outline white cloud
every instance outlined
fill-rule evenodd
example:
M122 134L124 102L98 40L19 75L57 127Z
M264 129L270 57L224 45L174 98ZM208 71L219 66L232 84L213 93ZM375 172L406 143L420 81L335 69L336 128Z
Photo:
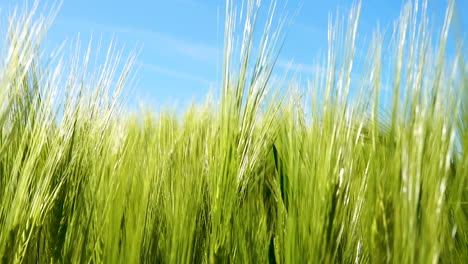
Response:
M141 40L145 46L150 47L152 43L158 43L159 46L163 46L168 50L201 62L206 62L215 63L222 54L220 49L209 44L201 42L183 40L179 38L166 34L147 29L119 26L115 26L100 24L92 21L86 20L61 19L56 22L63 25L79 26L81 28L90 28L96 31L127 35L133 39ZM145 43L145 40L150 40L151 43Z
M304 63L294 62L294 60L279 59L277 62L277 66L285 70L288 70L293 73L299 73L309 75L314 75L317 71L318 70L321 72L326 70L323 66L316 64L310 64Z
M209 86L213 86L215 82L196 75L190 73L173 70L163 67L156 65L146 63L142 63L141 66L144 69L146 69L154 72L157 73L172 77L179 78L199 83L203 85Z

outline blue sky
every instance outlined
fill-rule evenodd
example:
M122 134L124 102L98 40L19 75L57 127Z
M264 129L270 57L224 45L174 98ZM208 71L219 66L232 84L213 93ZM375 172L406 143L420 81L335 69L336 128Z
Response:
M142 47L138 57L139 72L137 76L138 84L135 89L132 100L142 100L154 106L174 102L184 105L192 99L199 100L203 99L209 90L219 90L219 84L222 59L225 0L65 0L48 36L48 43L55 48L64 40L70 41L76 38L79 32L84 47L92 34L96 40L102 37L104 48L114 36L119 46L125 46L127 51L135 47ZM289 0L285 8L281 8L282 12L294 13L300 5L301 7L296 18L288 29L288 36L277 65L279 71L285 70L288 62L294 59L293 69L306 78L311 71L315 60L327 50L327 35L328 15L340 10L340 14L347 14L353 2L349 0L332 0L328 1L304 0ZM401 7L405 1L397 0L363 0L359 32L359 37L363 43L370 38L373 29L379 23L384 30L391 31L391 23L398 17ZM429 15L433 22L440 25L447 5L447 0L429 0ZM13 5L22 5L23 0L0 0L1 15L5 16ZM462 0L458 13L468 15L468 1ZM468 26L468 16L460 18L466 30ZM285 1L278 0L279 6L283 7Z

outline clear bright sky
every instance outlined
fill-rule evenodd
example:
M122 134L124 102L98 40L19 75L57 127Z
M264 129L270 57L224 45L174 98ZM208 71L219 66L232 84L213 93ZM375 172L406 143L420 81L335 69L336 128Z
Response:
M80 32L84 47L92 34L96 40L102 37L105 48L112 36L116 37L120 46L125 45L127 51L138 45L144 45L138 58L138 63L141 67L137 77L140 82L134 93L135 97L151 104L165 104L176 101L183 105L192 99L201 100L209 90L219 89L220 67L222 60L225 0L64 0L63 4L48 37L48 41L57 47L64 39L73 40ZM293 68L306 77L311 72L313 63L318 56L325 54L327 47L327 36L328 14L334 15L338 9L341 14L347 14L352 4L351 0L332 0L328 1L310 0L289 0L286 8L281 10L293 14L298 7L302 6L295 20L289 28L288 36L277 66L279 70L285 69L288 62L294 58ZM363 0L358 37L364 42L370 38L372 31L378 22L383 29L391 32L393 22L398 16L404 0ZM433 22L440 27L448 0L429 0L429 15ZM464 29L468 28L468 11L468 0L459 0L459 11ZM25 2L21 0L0 0L1 16L6 16L13 5L20 5ZM278 0L279 6L283 6L285 1ZM41 0L42 3L53 3L49 0ZM263 0L266 8L269 1Z

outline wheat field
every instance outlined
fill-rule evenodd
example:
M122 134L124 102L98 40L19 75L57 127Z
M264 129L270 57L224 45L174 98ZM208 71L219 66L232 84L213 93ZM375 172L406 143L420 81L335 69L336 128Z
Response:
M108 49L106 62L98 71L90 72L87 67L94 51L84 49L84 56L62 53L50 64L40 48L55 13L38 16L35 8L14 13L4 29L0 75L0 252L1 263L468 263L468 74L463 41L449 41L456 31L455 1L450 2L440 32L431 32L425 3L409 2L404 6L392 32L375 31L368 50L366 62L358 74L354 71L360 4L356 3L346 18L331 20L326 59L305 87L292 79L273 80L274 67L285 38L283 31L289 21L271 14L259 39L251 28L260 9L269 5L250 0L242 7L227 1L221 87L218 97L207 97L205 103L192 105L180 113L175 110L127 110L125 99L133 79L137 55L124 56L115 45Z

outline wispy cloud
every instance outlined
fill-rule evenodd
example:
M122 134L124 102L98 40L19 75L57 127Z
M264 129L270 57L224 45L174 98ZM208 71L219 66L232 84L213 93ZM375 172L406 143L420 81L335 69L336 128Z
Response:
M221 53L221 49L206 43L181 39L177 37L148 29L120 26L116 26L106 25L87 20L60 19L57 22L64 25L78 26L82 28L87 28L104 33L109 33L122 34L133 39L139 40L143 42L143 45L151 47L155 42L159 47L163 46L169 52L174 52L184 56L186 56L197 61L203 62L216 63L217 60Z
M196 6L201 5L201 3L193 0L172 0L175 2L179 4L185 4L198 5Z
M279 59L277 62L277 66L284 70L288 70L294 73L299 73L307 75L311 75L316 74L317 70L321 71L325 71L324 67L318 64L311 64L295 62L294 60Z
M142 70L143 69L144 69L157 73L172 77L179 78L199 83L200 84L205 85L209 87L213 86L215 83L214 81L189 73L170 69L156 65L152 64L145 63L141 63Z

